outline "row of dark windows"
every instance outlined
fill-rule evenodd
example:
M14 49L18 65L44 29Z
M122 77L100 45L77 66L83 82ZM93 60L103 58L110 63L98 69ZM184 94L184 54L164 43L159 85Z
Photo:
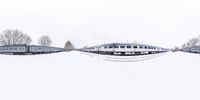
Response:
M50 50L54 50L54 48L34 48L38 50L43 50L47 49Z
M24 50L26 48L0 48L0 50Z
M103 48L107 49L108 48L134 48L137 49L135 48L146 49L156 49L156 47L152 47L144 46L128 46L130 45L126 46L122 45L123 46L104 46Z
M0 48L0 50L25 50L25 48ZM46 48L37 48L35 49L41 50L45 50ZM50 50L54 50L54 48L48 48Z

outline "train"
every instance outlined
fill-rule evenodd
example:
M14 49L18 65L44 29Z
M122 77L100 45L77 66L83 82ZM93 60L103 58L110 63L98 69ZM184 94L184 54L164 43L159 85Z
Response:
M62 52L66 50L64 48L54 47L46 46L30 45L20 44L22 45L8 45L0 46L0 54L9 54L18 55L33 54L44 54L51 53Z
M152 54L166 52L170 51L171 50L155 46L141 44L125 43L108 43L110 44L97 45L99 46L86 47L80 48L79 51L94 53L100 54L115 55L127 56L138 55Z
M200 46L197 46L193 47L188 47L183 49L182 51L185 52L196 53L200 53Z

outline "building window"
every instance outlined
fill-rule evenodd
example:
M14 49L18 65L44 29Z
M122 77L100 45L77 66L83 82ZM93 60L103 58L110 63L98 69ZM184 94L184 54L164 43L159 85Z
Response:
M120 46L120 48L125 48L125 46Z
M137 46L133 46L133 48L139 48Z
M109 46L109 48L113 48L113 46Z
M131 48L131 46L127 46L127 48Z
M114 46L114 48L119 48L119 46Z

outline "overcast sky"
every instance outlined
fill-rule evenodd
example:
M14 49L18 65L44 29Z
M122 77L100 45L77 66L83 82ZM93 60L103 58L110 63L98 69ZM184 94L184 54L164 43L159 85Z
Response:
M0 0L0 32L5 29L18 29L30 35L33 39L33 44L37 44L37 38L42 35L45 34L49 35L52 38L54 46L63 46L67 40L71 40L75 45L79 47L87 45L92 45L105 43L112 42L131 42L136 41L140 43L150 44L158 46L166 47L170 47L179 46L186 41L191 38L200 35L200 4L199 0Z

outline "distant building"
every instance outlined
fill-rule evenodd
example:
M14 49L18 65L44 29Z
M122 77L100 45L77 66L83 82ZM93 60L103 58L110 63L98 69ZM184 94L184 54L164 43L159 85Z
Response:
M151 54L160 53L170 51L167 49L155 46L147 45L143 44L127 43L108 43L110 44L106 44L89 47L86 47L79 49L81 51L93 53L102 54L112 55L129 56L140 55Z

